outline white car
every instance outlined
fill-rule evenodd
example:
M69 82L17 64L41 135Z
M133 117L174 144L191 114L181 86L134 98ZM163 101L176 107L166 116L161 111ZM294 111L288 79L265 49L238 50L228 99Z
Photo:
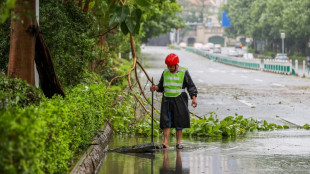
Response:
M184 42L182 42L178 45L182 48L186 48L187 46L188 45Z
M233 56L237 57L238 56L238 52L232 49L230 49L228 53L229 56Z
M197 49L202 49L203 48L203 44L201 43L194 43L193 47Z
M202 49L206 51L209 51L213 49L214 48L214 44L212 43L208 43L202 46L204 47Z

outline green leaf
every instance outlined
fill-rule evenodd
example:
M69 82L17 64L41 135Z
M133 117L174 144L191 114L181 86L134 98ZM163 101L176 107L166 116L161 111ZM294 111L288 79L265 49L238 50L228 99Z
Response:
M111 15L113 16L110 18L109 25L110 26L113 24L118 22L119 20L118 15L115 13Z
M142 15L142 11L140 9L136 9L135 12L136 27L135 28L134 34L139 34L140 27L141 23L140 20Z
M125 20L128 16L130 13L130 11L129 6L125 5L122 7L121 19L120 22L126 21Z
M136 24L136 23L133 19L132 17L127 17L129 18L126 18L125 22L128 29L130 33L134 33L135 28Z
M127 35L129 31L127 27L125 22L122 22L121 25L121 29L124 35Z
M147 0L136 0L136 2L139 6L144 7L150 7L151 5L151 3Z

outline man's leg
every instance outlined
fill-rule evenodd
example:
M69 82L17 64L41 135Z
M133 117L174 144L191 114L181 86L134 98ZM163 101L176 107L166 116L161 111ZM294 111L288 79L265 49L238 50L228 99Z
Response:
M169 144L168 146L168 141L170 132L170 128L164 128L163 131L164 136L164 140L163 144L168 148Z
M177 144L181 144L182 132L182 130L176 130L176 132Z

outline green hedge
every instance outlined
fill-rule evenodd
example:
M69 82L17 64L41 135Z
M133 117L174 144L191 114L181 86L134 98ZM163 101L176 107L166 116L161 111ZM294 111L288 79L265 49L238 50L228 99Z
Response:
M123 93L115 88L111 88L109 93L105 94L105 85L101 83L90 85L80 85L67 92L67 98L56 96L52 99L43 98L39 105L33 105L22 108L18 106L10 106L0 110L0 136L1 140L0 145L0 173L68 173L73 156L77 153L86 150L91 139L107 119L111 120L116 128L127 131L133 116L131 107L129 107L132 99L130 95L124 95L121 102L116 102L116 98Z
M42 91L39 90L31 86L25 81L20 80L15 78L7 78L5 74L1 73L0 74L0 109L2 109L8 106L19 106L23 107L28 106L34 104L38 104L41 99L43 95Z

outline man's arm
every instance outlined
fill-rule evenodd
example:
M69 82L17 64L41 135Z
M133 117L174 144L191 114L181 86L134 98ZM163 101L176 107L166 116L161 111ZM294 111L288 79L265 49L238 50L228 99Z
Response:
M192 104L191 104L194 108L197 107L197 102L196 100L198 92L196 87L193 81L192 80L190 75L188 71L186 71L185 74L184 81L185 79L184 83L185 81L185 87L186 87L189 94L192 100Z
M162 74L159 82L158 85L153 84L150 88L150 91L154 92L156 90L158 92L163 92L164 91L163 82L163 74Z

